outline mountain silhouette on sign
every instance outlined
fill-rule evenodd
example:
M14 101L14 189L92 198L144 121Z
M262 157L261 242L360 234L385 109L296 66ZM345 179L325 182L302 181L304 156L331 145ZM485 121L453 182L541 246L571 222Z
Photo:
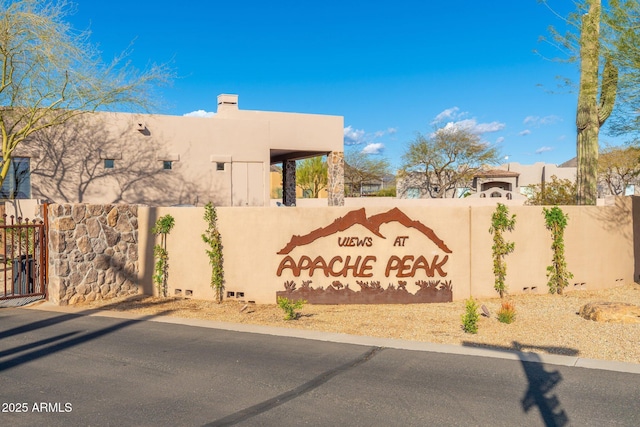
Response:
M294 248L311 243L320 238L329 236L346 230L355 225L360 225L379 237L385 239L386 237L381 234L379 228L384 224L392 222L398 222L406 227L415 229L423 234L436 244L438 247L446 253L452 253L445 243L437 236L433 230L420 222L411 219L396 207L386 212L368 217L364 208L349 212L344 216L336 219L333 223L326 227L319 228L303 236L293 236L288 244L277 253L280 255L285 255L291 252Z

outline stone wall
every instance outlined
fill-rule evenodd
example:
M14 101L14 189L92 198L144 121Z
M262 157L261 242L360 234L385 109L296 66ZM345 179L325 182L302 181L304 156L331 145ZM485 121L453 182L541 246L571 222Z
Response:
M344 152L332 152L327 156L328 172L328 184L327 188L328 196L328 206L344 206L344 201L345 197L344 192Z
M58 204L49 206L49 300L60 305L138 294L137 273L139 269L138 262L138 206L132 205Z

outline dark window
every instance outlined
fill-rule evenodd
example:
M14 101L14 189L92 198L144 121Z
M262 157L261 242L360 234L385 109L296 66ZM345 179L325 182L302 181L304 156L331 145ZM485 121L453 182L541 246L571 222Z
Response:
M105 159L104 162L104 168L106 169L110 169L114 168L115 164L115 163L114 159Z
M31 197L30 174L30 159L28 158L15 157L11 159L11 162L9 170L0 190L0 197L6 199L27 199Z
M163 161L163 169L166 170L171 170L172 168L172 161Z
M219 171L224 171L225 169L225 163L223 162L217 162L216 165L216 170Z

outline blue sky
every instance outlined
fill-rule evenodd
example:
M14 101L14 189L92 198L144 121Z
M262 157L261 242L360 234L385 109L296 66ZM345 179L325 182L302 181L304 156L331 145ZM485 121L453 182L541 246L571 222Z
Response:
M171 86L160 90L165 106L159 113L181 115L200 110L214 113L218 93L238 93L240 109L327 114L344 116L346 150L361 150L387 157L394 167L400 166L402 154L417 132L431 133L435 123L461 122L481 132L483 140L496 145L509 160L528 164L540 161L559 164L575 156L575 120L576 94L559 87L557 76L577 78L577 66L546 60L534 50L552 58L560 53L538 40L551 24L561 28L563 23L536 0L495 0L483 2L469 0L429 1L386 1L214 0L180 3L157 0L111 1L75 0L77 11L68 18L75 28L92 30L91 41L98 45L106 62L133 44L130 60L141 69L151 62L170 63L178 76ZM549 0L558 13L565 15L574 8L572 0ZM601 143L612 140L603 134Z

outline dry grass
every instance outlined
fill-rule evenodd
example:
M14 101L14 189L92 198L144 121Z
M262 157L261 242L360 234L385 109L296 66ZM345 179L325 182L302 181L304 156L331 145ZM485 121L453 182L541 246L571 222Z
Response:
M121 311L147 315L162 315L230 322L284 327L438 343L459 344L516 349L541 353L571 355L588 358L640 363L640 324L622 324L587 321L576 314L581 306L589 302L604 301L631 303L640 306L640 284L631 284L604 291L574 291L562 296L545 294L512 296L507 299L516 306L516 320L511 324L500 323L495 316L502 302L499 298L478 300L479 305L485 305L491 313L489 319L481 315L478 335L465 334L461 328L461 316L464 312L464 300L450 303L399 305L305 305L298 320L283 321L283 311L274 304L258 305L250 303L242 313L243 302L228 301L220 304L210 301L187 299L143 297L85 303L82 307Z

